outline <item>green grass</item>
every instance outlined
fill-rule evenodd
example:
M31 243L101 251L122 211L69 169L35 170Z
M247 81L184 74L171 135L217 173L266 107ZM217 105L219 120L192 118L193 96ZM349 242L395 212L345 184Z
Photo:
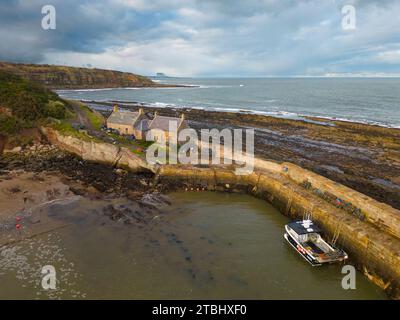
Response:
M49 116L59 118L63 118L65 109L65 106L57 94L33 82L23 79L20 77L6 72L0 71L0 102L1 106L9 108L15 117L25 120L35 120Z
M33 82L24 79L16 75L4 71L0 71L0 106L9 111L0 114L0 133L10 136L19 134L20 131L25 128L32 128L36 127L40 121L49 117L59 119L63 119L69 116L71 112L71 107L67 102L59 98L57 94Z
M125 136L115 134L113 133L108 133L108 135L114 139L121 145L128 148L130 151L138 155L144 155L145 151L148 147L154 143L154 142L150 141L136 140L129 140L124 137Z
M67 136L71 136L85 141L89 141L102 142L102 141L96 138L89 135L83 130L79 130L74 128L71 123L70 123L66 121L62 121L58 123L53 123L49 126L58 131L63 135Z
M155 142L153 141L137 140L135 140L136 145L143 148L147 148L153 144Z
M0 114L0 133L11 135L18 133L22 128L27 127L27 123L24 122L17 118L13 116L9 116L4 114Z

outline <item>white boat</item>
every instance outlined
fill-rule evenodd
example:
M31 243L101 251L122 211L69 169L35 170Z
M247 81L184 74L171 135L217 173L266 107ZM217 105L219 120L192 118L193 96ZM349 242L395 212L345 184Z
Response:
M306 260L313 266L318 266L324 264L337 262L346 260L349 256L344 251L329 244L322 238L320 229L310 220L302 220L289 223L285 227L286 233L283 235L290 245Z

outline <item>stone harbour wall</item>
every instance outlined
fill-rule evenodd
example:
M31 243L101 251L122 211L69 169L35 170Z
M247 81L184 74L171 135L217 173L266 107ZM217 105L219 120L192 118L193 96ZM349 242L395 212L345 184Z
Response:
M255 171L247 175L236 175L234 166L218 166L166 165L154 167L148 165L145 160L134 154L129 149L106 143L91 141L83 141L78 138L64 135L52 129L43 128L43 132L50 142L67 151L74 153L86 160L106 163L113 166L120 167L134 171L151 171L155 173L155 185L160 179L172 185L180 187L184 190L204 190L238 192L248 193L272 203L282 213L294 219L301 219L308 216L318 223L330 239L338 236L338 245L344 248L349 254L352 262L374 282L384 289L390 297L400 299L400 215L399 211L340 184L290 163L279 163L258 159L254 159ZM343 200L350 202L361 210L366 219L362 220L358 217L328 202L301 185L305 181L324 192L328 192Z
M286 175L270 172L258 172L245 176L236 176L230 168L217 167L207 168L195 168L188 166L162 166L157 173L158 179L166 180L170 183L180 185L186 190L205 190L236 192L246 192L271 203L284 214L294 219L301 219L309 215L324 231L329 241L338 233L337 244L348 252L352 263L372 281L384 289L391 298L400 299L400 240L392 235L381 230L369 223L360 220L356 217L338 208L313 194L296 183Z
M125 168L135 172L136 171L154 171L153 167L147 164L147 162L143 159L129 150L128 148L103 142L91 141L83 140L73 136L64 135L53 129L45 127L41 129L43 133L52 144L56 145L61 149L77 155L85 160L103 163L118 167Z

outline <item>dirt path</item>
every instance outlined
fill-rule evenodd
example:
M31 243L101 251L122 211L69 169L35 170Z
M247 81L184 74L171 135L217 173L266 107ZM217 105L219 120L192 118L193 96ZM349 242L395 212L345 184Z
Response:
M71 104L73 107L73 108L77 115L77 119L78 123L84 126L85 126L86 129L90 130L94 130L94 129L85 112L82 108L78 102L71 102Z

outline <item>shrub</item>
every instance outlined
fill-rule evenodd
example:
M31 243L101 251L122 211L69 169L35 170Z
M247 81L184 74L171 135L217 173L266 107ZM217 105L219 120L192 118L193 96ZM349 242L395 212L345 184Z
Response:
M9 134L14 134L20 131L23 127L20 120L15 117L2 114L0 114L0 133Z
M48 117L50 117L58 119L64 119L66 116L66 109L64 104L60 101L58 101L50 100L45 106L44 114Z
M0 71L0 105L9 108L14 116L23 120L36 120L42 118L47 117L49 112L51 113L55 112L58 116L62 115L61 108L61 104L51 105L49 111L49 105L51 101L55 102L59 102L58 95L33 82L23 79L20 77L6 72Z

